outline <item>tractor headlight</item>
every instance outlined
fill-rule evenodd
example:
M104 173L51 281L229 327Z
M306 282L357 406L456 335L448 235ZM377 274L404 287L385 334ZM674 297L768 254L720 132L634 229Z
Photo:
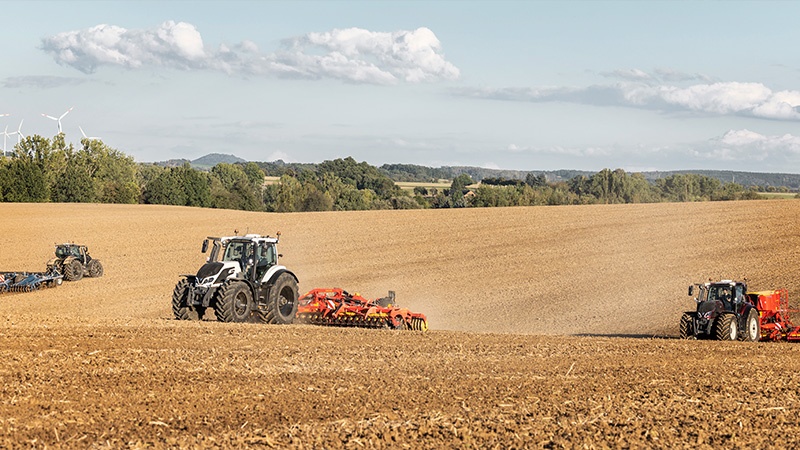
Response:
M216 275L215 275L204 278L200 283L202 285L204 285L213 283L213 282L216 277Z

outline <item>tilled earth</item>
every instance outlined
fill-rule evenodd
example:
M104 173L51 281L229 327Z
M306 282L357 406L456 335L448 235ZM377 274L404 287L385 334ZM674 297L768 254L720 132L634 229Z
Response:
M105 264L105 275L38 292L0 296L5 315L0 321L0 448L220 447L297 448L790 448L798 445L799 346L786 343L733 343L675 340L679 313L693 306L685 287L706 278L748 278L752 289L788 288L792 299L800 295L797 267L800 263L800 201L787 200L715 203L292 214L269 214L139 205L0 204L0 270L42 270L55 242L75 241L84 244ZM170 294L181 273L194 273L204 260L198 249L205 235L229 235L236 226L241 232L282 233L282 262L301 277L301 290L336 286L374 298L396 289L401 304L428 315L431 330L424 333L358 329L176 321L171 319Z
M38 323L6 319L0 355L0 447L98 448L195 447L336 448L793 448L800 442L800 426L797 421L800 348L786 343L733 343L680 341L675 339L579 338L430 331L426 333L295 326L275 326L140 321L101 323Z

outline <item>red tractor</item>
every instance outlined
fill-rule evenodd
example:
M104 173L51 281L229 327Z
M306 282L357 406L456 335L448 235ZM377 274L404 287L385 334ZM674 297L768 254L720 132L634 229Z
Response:
M681 339L706 338L721 340L757 341L762 340L800 340L800 327L795 327L790 320L789 312L796 311L788 308L788 294L786 289L755 292L748 292L746 283L729 280L690 285L689 296L697 295L694 299L697 304L696 311L683 312L679 327Z

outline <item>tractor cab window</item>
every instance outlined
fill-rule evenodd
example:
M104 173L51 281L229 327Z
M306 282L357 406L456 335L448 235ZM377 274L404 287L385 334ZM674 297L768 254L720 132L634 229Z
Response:
M264 244L259 250L259 266L264 265L270 266L277 263L277 259L274 245Z
M79 247L72 247L71 250L72 256L79 258L81 257L81 252Z
M258 249L258 258L256 272L256 278L261 279L269 268L277 263L277 259L274 245L266 244L262 244Z
M243 268L247 263L247 261L253 257L253 253L252 249L253 245L250 241L232 241L227 244L222 261L235 261L240 262Z
M739 285L737 285L735 289L735 302L738 303L743 303L744 301L744 291L743 286Z
M708 300L712 301L721 300L726 307L728 307L732 300L732 294L730 286L714 286L709 289Z
M55 254L57 258L64 258L70 255L69 249L65 247L57 247L56 250Z

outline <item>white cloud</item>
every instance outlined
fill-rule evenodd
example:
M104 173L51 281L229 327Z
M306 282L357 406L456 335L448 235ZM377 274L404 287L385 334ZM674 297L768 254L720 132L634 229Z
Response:
M723 135L692 147L688 151L689 155L695 158L705 160L733 161L744 164L755 161L770 161L773 167L779 167L784 163L796 163L800 157L800 137L789 134L781 135L764 135L745 129L740 130L730 130Z
M697 73L693 74L681 72L670 68L660 67L656 67L649 73L640 69L619 69L609 72L601 72L600 75L609 78L615 78L628 81L649 82L657 81L658 82L676 82L697 81L712 82L713 80L711 76Z
M800 120L800 91L782 91L774 92L760 83L720 82L708 84L697 84L686 87L629 82L622 82L611 85L595 85L582 88L560 87L507 88L495 89L477 88L454 91L458 95L489 99L536 102L552 102L557 101L604 106L623 106L659 110L667 112L684 111L720 115L740 115L767 119L788 120Z
M507 152L516 153L543 154L578 157L600 157L612 155L613 149L602 147L573 147L553 146L549 147L529 146L520 146L515 144L511 144L506 147Z
M269 155L265 161L270 162L281 160L288 163L291 162L295 162L288 154L282 151L274 151Z
M22 76L20 77L9 77L2 80L2 86L6 88L27 88L46 89L67 86L73 86L82 84L90 81L83 78L48 76Z
M305 78L334 78L356 83L387 84L429 82L458 79L460 70L445 59L440 42L432 31L423 27L412 31L376 32L358 28L342 29L290 38L283 41L283 48L273 53L261 53L254 42L247 40L232 46L222 44L215 48L205 45L201 35L194 25L183 22L168 21L149 29L128 29L111 25L98 25L87 29L65 32L43 38L41 48L60 64L75 68L85 73L93 73L99 66L119 66L131 69L151 67L163 67L186 70L214 70L228 73Z

